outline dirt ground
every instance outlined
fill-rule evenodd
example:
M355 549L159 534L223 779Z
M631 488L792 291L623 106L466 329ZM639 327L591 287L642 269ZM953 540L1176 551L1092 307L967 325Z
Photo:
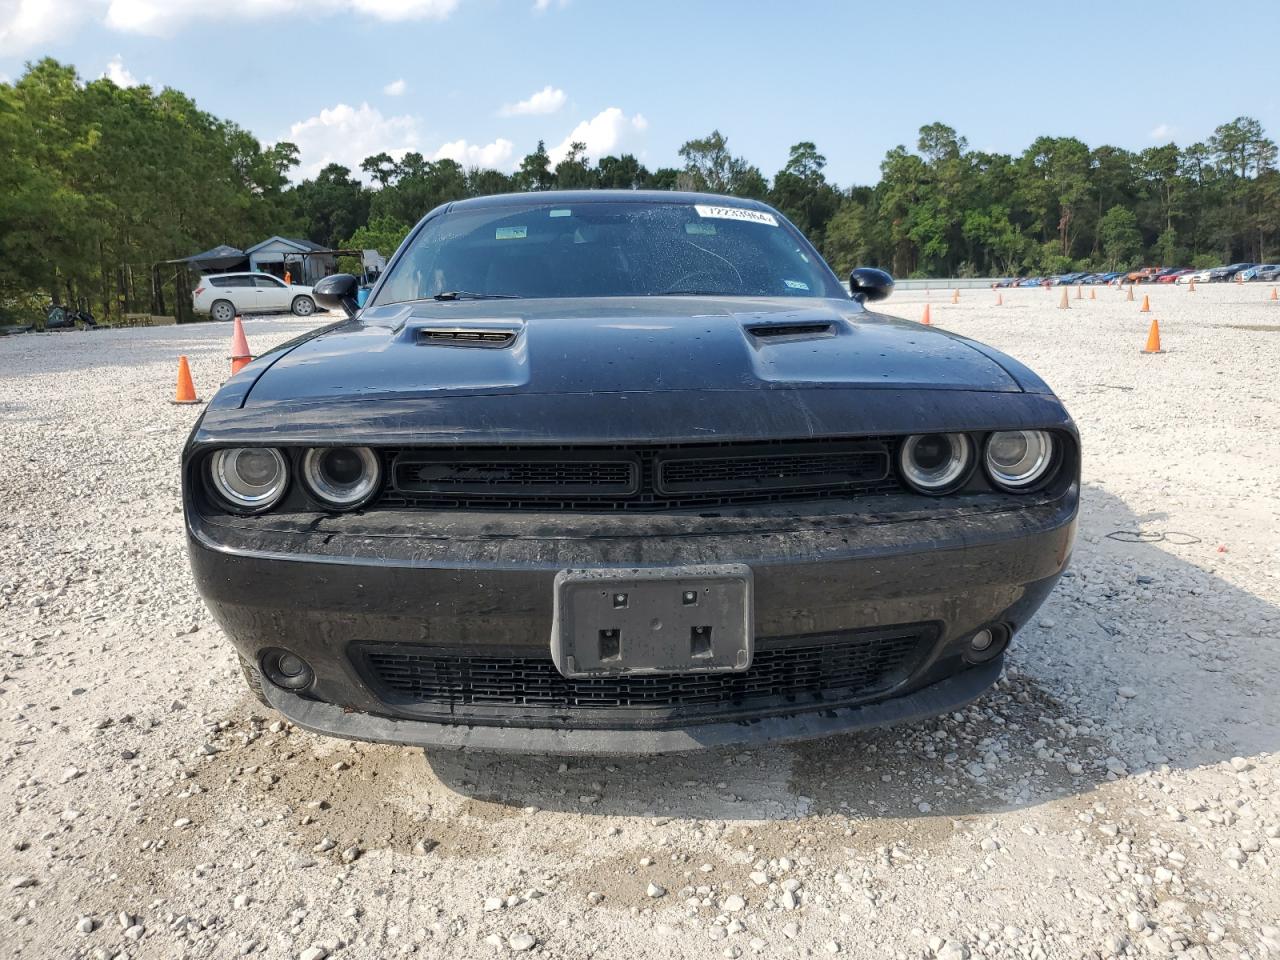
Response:
M972 291L895 294L882 309L915 321L928 297L936 326L985 341L1030 364L1058 391L1079 423L1085 449L1083 514L1072 568L1036 619L1016 640L1005 680L971 708L925 724L795 746L643 760L518 758L347 744L292 729L252 701L188 574L179 514L178 453L199 408L170 406L177 354L188 354L201 396L209 397L226 370L230 330L219 324L0 338L0 722L0 799L8 824L0 850L1 954L26 958L332 958L541 956L550 958L925 957L1280 957L1280 361L1280 307L1259 284L1150 288L1152 315L1109 287L1058 308L1059 290ZM324 318L248 320L254 350L288 339ZM1160 319L1165 354L1142 355L1150 316Z

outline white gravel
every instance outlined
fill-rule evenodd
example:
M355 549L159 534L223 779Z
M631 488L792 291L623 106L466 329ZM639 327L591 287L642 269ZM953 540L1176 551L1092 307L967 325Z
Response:
M0 793L7 820L0 860L3 942L9 956L28 958L282 958L490 957L518 952L549 958L785 957L830 954L859 958L1275 957L1280 954L1280 551L1280 309L1257 284L1148 289L1167 353L1142 356L1149 318L1111 288L1058 310L1058 292L979 290L930 294L934 323L1008 351L1040 372L1069 404L1085 438L1085 503L1072 571L1016 645L1005 680L971 709L911 727L802 745L645 760L571 760L440 754L327 740L294 729L248 699L230 651L190 584L181 531L176 462L197 408L170 406L178 353L188 354L199 393L208 398L227 368L229 329L219 325L0 337L0 496L9 507L0 517ZM324 320L247 320L250 347L259 351ZM895 295L883 310L917 320L927 294Z

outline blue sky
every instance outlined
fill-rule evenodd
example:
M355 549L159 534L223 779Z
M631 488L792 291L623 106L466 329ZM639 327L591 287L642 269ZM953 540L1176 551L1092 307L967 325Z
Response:
M1040 134L1077 135L1093 146L1108 142L1134 150L1171 140L1184 144L1208 137L1216 125L1243 114L1257 118L1273 138L1280 136L1280 93L1274 81L1274 30L1250 29L1235 17L1219 20L1200 2L1035 4L1006 2L922 3L607 2L603 0L0 0L0 77L16 78L25 61L48 55L76 65L82 75L177 87L216 115L233 119L267 143L289 138L300 145L306 175L331 159L354 166L367 154L409 150L510 170L542 137L552 149L585 139L592 155L630 150L651 167L677 164L678 145L718 126L734 150L773 175L796 140L813 140L829 160L828 175L843 185L874 182L883 154L898 143L914 146L917 128L936 119L954 126L975 148L1017 153Z

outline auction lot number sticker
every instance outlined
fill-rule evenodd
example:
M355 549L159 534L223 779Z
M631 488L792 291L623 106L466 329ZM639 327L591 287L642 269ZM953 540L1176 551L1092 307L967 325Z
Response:
M763 211L725 206L695 204L694 207L699 216L706 218L726 219L735 220L778 226L778 221L772 214Z

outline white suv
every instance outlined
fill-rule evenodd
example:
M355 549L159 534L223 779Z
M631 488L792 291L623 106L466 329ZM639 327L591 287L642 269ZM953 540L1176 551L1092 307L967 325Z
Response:
M216 321L230 321L238 314L257 312L282 312L289 311L298 316L309 316L317 310L310 286L287 285L281 280L269 274L258 272L213 274L203 277L193 293L193 303L195 312L208 314Z

